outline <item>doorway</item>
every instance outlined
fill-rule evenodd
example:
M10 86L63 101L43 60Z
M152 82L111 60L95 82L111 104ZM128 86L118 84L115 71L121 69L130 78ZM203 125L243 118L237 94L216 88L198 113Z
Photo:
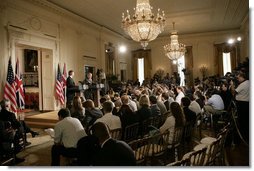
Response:
M19 66L23 85L24 89L24 94L25 108L36 111L54 110L54 95L53 97L54 91L54 73L52 76L53 70L53 50L32 46L21 44L16 44L15 49L15 55L18 60L19 58Z

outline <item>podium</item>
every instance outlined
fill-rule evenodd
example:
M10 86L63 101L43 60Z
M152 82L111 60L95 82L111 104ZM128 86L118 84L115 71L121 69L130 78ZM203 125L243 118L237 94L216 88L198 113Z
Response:
M104 89L104 84L97 83L89 84L91 85L83 84L80 83L79 86L79 90L85 93L84 94L84 95L86 99L90 99L94 101L95 106L98 107L100 104L100 91L103 87Z

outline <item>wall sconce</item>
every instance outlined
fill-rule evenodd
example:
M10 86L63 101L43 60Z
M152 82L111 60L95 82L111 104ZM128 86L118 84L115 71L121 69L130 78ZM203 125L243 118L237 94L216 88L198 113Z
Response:
M38 65L34 66L33 65L34 72L38 72Z
M204 79L208 70L208 67L206 65L202 65L199 69L203 77Z

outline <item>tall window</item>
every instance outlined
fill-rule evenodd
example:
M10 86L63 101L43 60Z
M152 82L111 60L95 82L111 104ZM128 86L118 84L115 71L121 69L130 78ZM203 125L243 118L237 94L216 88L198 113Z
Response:
M230 53L223 53L223 72L225 76L227 72L231 72L232 71L231 68L231 62Z
M144 79L144 58L138 58L138 77L140 84L142 84Z
M184 54L182 57L178 59L177 64L178 62L178 66L177 69L178 67L178 72L180 76L180 86L185 86L185 77L184 72L181 71L185 68L185 61Z

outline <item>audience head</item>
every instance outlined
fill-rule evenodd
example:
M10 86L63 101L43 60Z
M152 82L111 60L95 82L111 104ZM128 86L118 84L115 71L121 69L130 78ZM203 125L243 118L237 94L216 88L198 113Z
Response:
M173 101L170 105L170 110L172 114L175 118L175 125L176 127L180 126L184 126L185 124L185 116L181 107L179 104L180 103L174 102Z
M164 92L162 93L162 97L164 100L168 100L169 98L169 93L168 92Z
M107 100L105 99L107 98L103 97L101 98L100 99L100 104L102 104Z
M111 113L113 109L113 102L109 101L105 101L103 104L103 110L105 114L107 113Z
M128 95L123 95L121 96L121 100L123 104L124 105L128 105L129 103L129 99Z
M4 109L9 110L10 106L10 101L7 99L5 99L0 102L1 108L2 109Z
M100 144L101 144L106 140L109 138L111 138L110 131L108 127L105 123L99 122L96 123L92 126L90 130L91 130L92 135L93 135L99 139Z
M94 103L91 99L89 99L84 102L84 107L87 108L91 109L95 108Z
M139 105L142 106L150 106L150 101L148 96L146 95L142 95L139 100Z
M181 103L183 107L188 107L189 106L191 102L189 98L188 97L184 97L181 99Z
M150 96L149 97L150 103L153 104L157 104L157 100L156 96L152 95Z
M107 100L105 101L111 101L111 99L110 95L106 94L105 96L104 94L104 98Z
M73 104L72 108L75 110L78 110L83 109L83 104L82 106L81 98L78 96L74 96L73 100Z
M246 80L246 74L242 72L239 72L237 75L237 79L239 83L241 83Z
M66 117L70 117L70 115L71 117L70 112L68 108L63 108L59 110L58 115L58 116L60 120L66 118Z

